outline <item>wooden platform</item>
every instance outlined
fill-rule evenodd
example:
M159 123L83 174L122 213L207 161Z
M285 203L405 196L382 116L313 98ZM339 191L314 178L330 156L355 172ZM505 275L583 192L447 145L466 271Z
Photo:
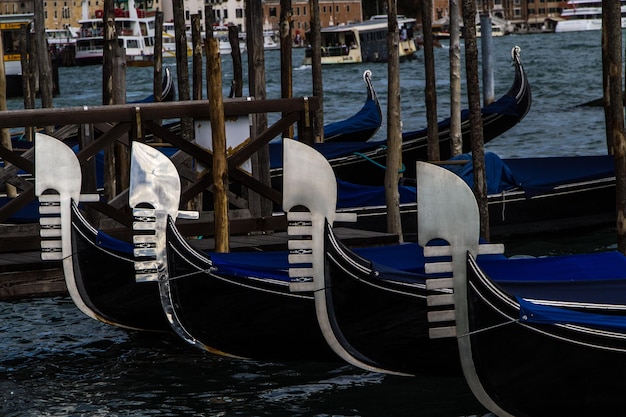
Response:
M18 300L24 298L47 297L67 294L63 274L62 266L60 261L41 261L39 251L23 251L12 253L0 253L0 301ZM287 250L288 236L285 232L270 234L260 234L240 236L232 236L230 242L231 251L241 251L252 250L256 251ZM337 228L334 233L346 244L352 247L393 244L398 242L398 236L391 234L359 230L348 228ZM191 241L192 246L204 251L210 251L214 249L214 242L212 238Z

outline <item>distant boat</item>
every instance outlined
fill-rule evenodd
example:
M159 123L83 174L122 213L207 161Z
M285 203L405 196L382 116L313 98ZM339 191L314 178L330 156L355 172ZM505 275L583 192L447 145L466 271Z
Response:
M386 15L376 15L367 21L359 23L321 28L321 64L339 64L369 62L387 62L388 58L387 41L388 23ZM417 50L413 31L416 23L416 19L399 16L398 23L400 28L399 55L401 61L413 58ZM311 49L309 46L305 52L304 65L311 65Z
M47 42L50 47L65 47L69 45L74 45L78 37L80 30L76 28L67 27L69 28L57 29L46 29L45 32Z
M76 42L79 32L79 28L68 27L61 29L46 29L45 33L51 58L57 66L70 66L74 65L75 50Z
M2 39L4 51L4 60L6 79L6 97L20 97L23 93L22 81L21 50L19 45L20 25L30 25L33 21L33 14L11 14L9 15L0 15L0 31L2 34Z
M558 21L555 28L555 32L569 32L578 31L601 30L602 26L602 0L594 1L573 0L567 2L567 7L563 9L561 16L562 20ZM621 24L622 28L626 28L626 1L621 1Z
M173 22L167 22L163 23L162 44L162 58L176 58L176 49L175 28ZM187 44L187 55L188 57L192 56L193 52L193 46L188 35Z
M214 26L213 31L213 37L218 40L219 44L219 48L220 54L229 54L233 51L229 39L229 31L228 26ZM243 52L247 50L246 40L245 40L240 33L239 44L240 52Z
M280 49L280 44L281 43L276 40L276 34L271 30L264 30L263 33L263 38L264 42L263 44L264 50L275 50Z
M128 10L119 8L115 9L115 24L119 45L124 48L128 66L147 66L152 65L154 53L154 13L148 13L142 10L135 9L133 0L128 1ZM79 21L80 27L79 37L76 42L76 51L75 60L77 65L97 65L103 63L104 37L104 31L103 10L96 10L94 18L85 18Z

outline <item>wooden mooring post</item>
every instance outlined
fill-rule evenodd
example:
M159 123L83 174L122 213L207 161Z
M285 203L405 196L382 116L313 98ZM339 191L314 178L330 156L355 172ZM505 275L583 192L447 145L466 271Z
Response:
M440 156L439 137L437 115L437 100L436 83L434 47L434 42L432 30L432 18L431 13L433 4L432 0L422 0L422 26L425 74L426 83L425 90L425 98L427 121L428 131L427 135L428 157L429 161L440 161Z
M489 216L487 204L487 192L485 168L483 128L481 113L480 90L478 72L478 52L475 20L476 12L475 0L463 1L463 19L465 30L465 50L466 66L467 88L472 146L472 158L474 169L474 192L479 206L481 238L489 240L490 236L489 227Z
M616 223L618 252L626 254L626 140L624 132L624 110L622 92L622 44L621 11L620 2L607 2L603 5L602 50L603 64L604 104L607 138L607 151L614 154L616 185Z
M279 27L280 45L281 67L281 98L291 98L293 94L292 75L293 75L292 62L292 47L293 42L291 38L292 18L293 13L291 0L280 0L280 16ZM294 138L294 132L293 127L291 127L283 133L283 138Z
M210 118L212 135L213 163L213 184L215 227L215 250L222 253L229 252L229 234L228 199L227 195L228 189L228 173L227 150L222 90L222 76L218 40L213 38L206 39L207 71L210 77L207 81L209 88Z
M321 28L319 4L319 0L310 0L311 25L311 29L308 35L311 47L312 88L313 96L318 97L321 101L322 105L319 110L315 114L315 141L323 142L324 139L323 134L324 119L323 114L323 85L321 61Z
M388 89L387 122L388 127L387 136L387 150L385 177L384 181L387 210L387 232L398 235L401 241L403 235L400 215L398 183L400 166L402 166L402 134L400 108L400 87L399 64L399 37L397 11L395 0L388 0L388 26L387 41L388 63Z
M162 100L162 84L163 68L162 63L163 53L163 24L164 16L162 11L155 11L155 44L154 49L153 82L153 87L154 101L159 102Z
M460 11L459 0L449 0L450 18L450 45L449 49L450 71L450 128L451 150L451 155L456 156L462 153L461 111L461 70L460 47Z

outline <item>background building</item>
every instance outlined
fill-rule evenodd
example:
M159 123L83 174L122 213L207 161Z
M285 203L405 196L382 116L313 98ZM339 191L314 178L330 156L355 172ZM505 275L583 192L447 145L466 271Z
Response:
M325 27L360 22L363 20L363 13L361 0L336 0L332 1L324 0L319 1L320 13L320 21L321 27ZM303 40L306 38L306 31L310 29L310 15L309 2L306 0L294 0L292 3L292 38L298 37ZM264 29L267 30L277 31L279 27L280 15L280 0L265 0L263 3Z
M488 10L494 18L506 20L512 31L520 33L552 30L559 19L565 2L561 1L535 0L476 0L477 10ZM372 14L385 14L384 2L377 0L324 0L320 3L320 19L322 27L358 22L368 18ZM60 29L68 26L77 27L85 12L89 18L95 16L95 11L103 9L105 0L43 0L45 13L46 29ZM187 26L191 24L191 15L197 14L201 15L202 28L205 24L205 5L210 3L213 7L214 21L222 25L236 25L243 34L246 30L244 9L245 0L228 0L221 2L214 0L184 0L184 15ZM293 0L293 37L298 34L303 38L310 25L310 13L308 0ZM280 17L280 0L263 0L263 25L266 30L277 30ZM0 15L34 13L34 0L0 0ZM164 21L173 21L172 0L134 0L138 8L158 9L164 12ZM433 22L449 16L449 0L434 0L432 14ZM419 18L419 2L401 2L397 7L406 15ZM128 0L115 0L120 4L127 4ZM372 13L363 13L367 9ZM414 10L415 14L408 12Z

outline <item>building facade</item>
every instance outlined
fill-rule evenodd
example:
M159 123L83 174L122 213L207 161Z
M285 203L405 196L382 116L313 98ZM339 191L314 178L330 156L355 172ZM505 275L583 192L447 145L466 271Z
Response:
M321 27L326 27L361 22L363 19L362 5L361 0L336 0L332 1L324 0L319 0L320 16L320 23ZM303 41L306 37L306 31L310 29L310 13L309 2L306 0L292 0L292 37ZM265 30L272 31L278 31L279 26L281 9L279 0L265 0L262 5L264 20L263 25Z
M547 30L559 20L564 1L532 0L476 0L477 10L488 10L494 17L503 19L509 22L514 31L525 32ZM79 19L95 16L96 10L103 10L105 0L43 0L45 13L46 29L61 29L69 26L77 27ZM223 25L236 25L242 33L246 31L244 6L246 0L184 0L184 15L186 24L190 27L192 14L200 15L203 28L205 23L205 5L212 5L215 23ZM319 2L321 27L325 27L362 21L363 15L361 0L323 0ZM308 0L293 0L292 9L293 35L299 34L302 38L310 27L310 8ZM277 31L280 17L280 0L263 0L263 25L266 30ZM34 13L34 0L0 0L0 15ZM135 0L136 7L163 11L165 22L173 20L172 0ZM433 22L449 16L449 0L434 0L432 14ZM119 4L127 4L129 0L115 0Z
M492 17L507 21L512 31L520 33L553 30L556 23L560 18L563 7L566 2L562 1L532 0L476 0L476 7L478 11L488 11ZM449 0L433 0L433 7L432 16L433 22L449 16Z

